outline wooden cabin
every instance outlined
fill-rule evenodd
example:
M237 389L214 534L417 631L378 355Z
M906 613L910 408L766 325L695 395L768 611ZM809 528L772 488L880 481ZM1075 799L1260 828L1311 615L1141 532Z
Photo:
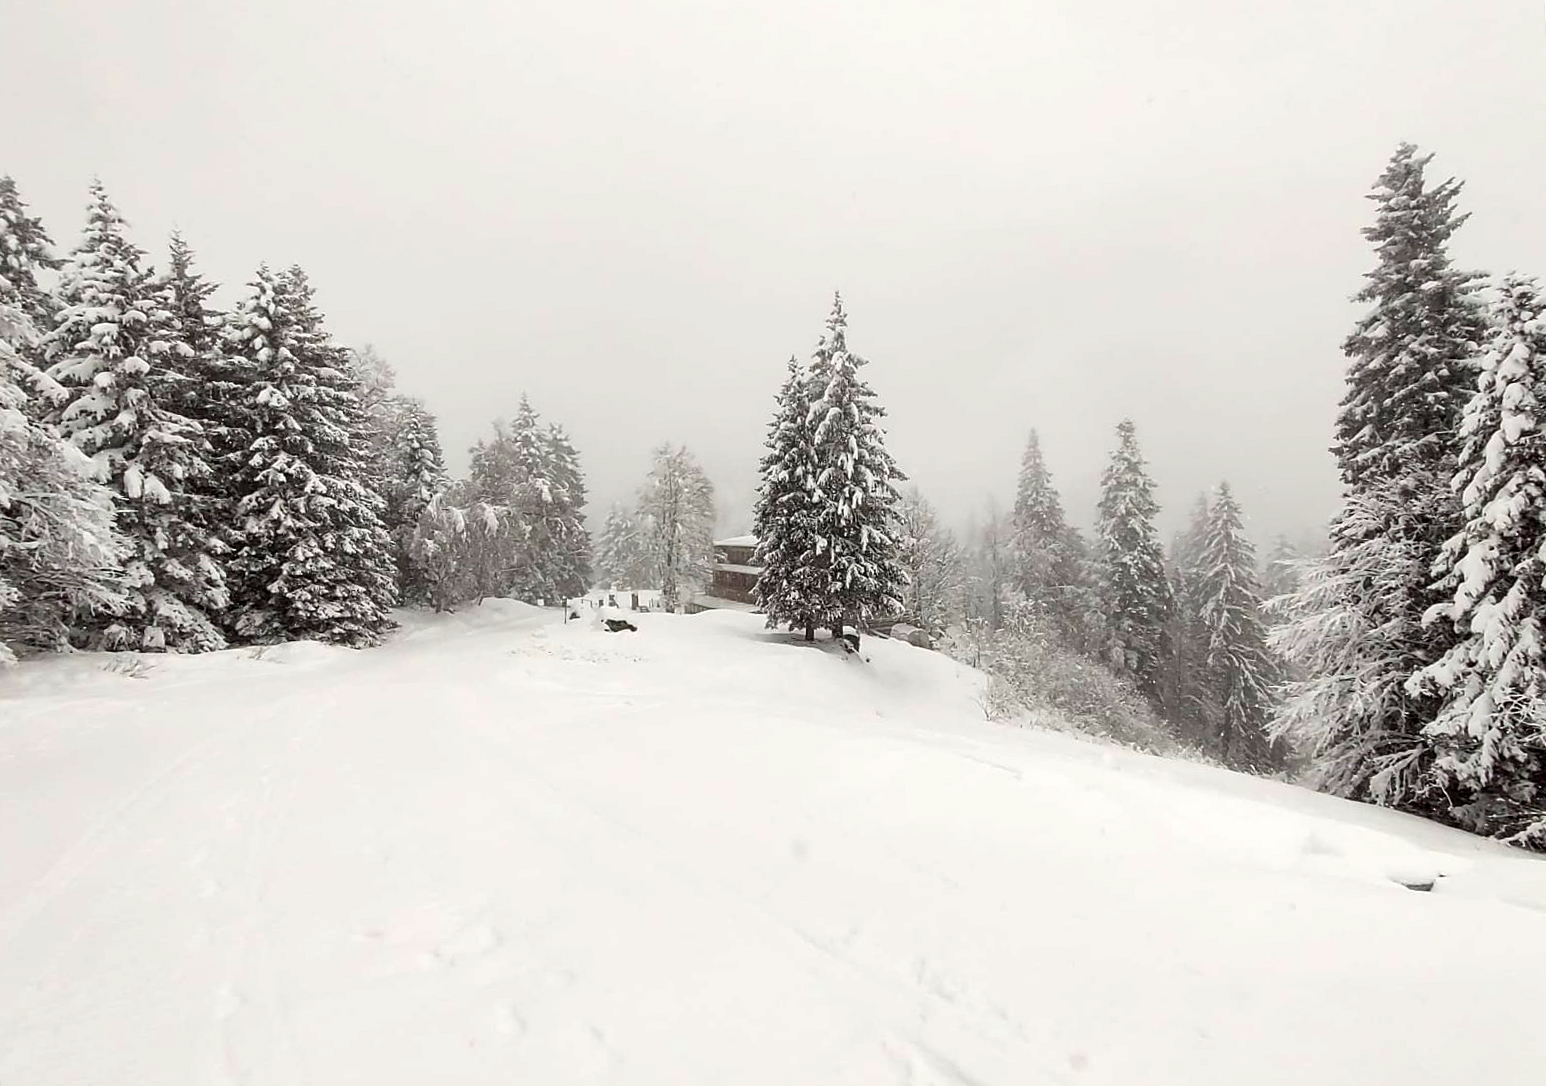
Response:
M755 561L756 537L744 535L714 541L715 559L710 583L703 592L687 602L685 610L690 613L713 609L752 610L755 606L754 591L761 568Z

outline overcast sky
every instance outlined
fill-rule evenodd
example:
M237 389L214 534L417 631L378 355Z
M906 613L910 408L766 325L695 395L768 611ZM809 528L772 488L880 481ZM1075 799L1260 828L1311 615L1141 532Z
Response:
M1344 362L1338 347L1357 313L1347 300L1372 259L1358 231L1370 215L1364 194L1401 138L1438 152L1437 170L1467 179L1457 259L1473 267L1546 273L1545 21L1541 0L765 0L437 0L135 0L0 0L10 102L0 123L0 160L64 248L75 243L90 176L99 175L159 264L165 233L179 225L228 301L260 261L306 266L338 337L375 346L438 414L453 466L495 415L511 415L521 393L573 433L591 478L594 515L639 484L652 446L668 439L696 450L731 509L748 509L765 422L788 355L810 353L838 287L850 310L850 340L890 413L891 445L905 471L958 523L993 496L1009 502L1023 442L1034 426L1074 519L1088 523L1116 421L1134 417L1172 529L1198 490L1229 477L1259 539L1315 527L1333 509L1338 488L1327 448Z

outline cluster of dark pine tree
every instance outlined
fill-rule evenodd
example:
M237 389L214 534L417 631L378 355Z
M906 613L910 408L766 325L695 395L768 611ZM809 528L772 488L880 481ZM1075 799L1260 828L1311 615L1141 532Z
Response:
M0 178L0 663L19 652L68 646L196 653L229 643L311 638L355 646L374 644L389 626L393 603L456 600L431 593L447 564L430 558L447 481L434 419L421 402L396 392L390 368L370 354L350 351L331 339L304 271L259 269L245 297L227 314L209 306L214 287L197 274L189 247L174 235L165 273L150 268L101 184L93 184L84 236L67 258L58 259L42 223L28 212L11 178ZM540 596L587 579L589 545L577 512L584 495L576 456L560 430L542 434L546 495L564 511L548 525L519 505L518 537L490 579L502 593ZM551 533L563 561L542 560L511 572L542 530ZM474 471L501 512L515 505L514 482Z
M886 449L881 421L886 413L860 372L866 361L846 346L846 316L839 296L810 362L804 366L791 357L770 426L753 517L761 565L756 596L770 626L786 625L813 639L817 628L828 628L839 638L850 625L857 629L872 619L900 612L908 579L900 560L901 531L899 482L905 478Z
M1378 210L1365 234L1379 257L1356 299L1370 306L1343 347L1351 362L1333 445L1346 491L1324 555L1302 565L1300 589L1274 603L1283 620L1271 640L1293 670L1273 730L1309 755L1316 784L1339 795L1399 807L1534 848L1546 848L1546 662L1541 625L1546 603L1546 302L1535 282L1513 275L1496 284L1452 266L1448 244L1466 217L1455 209L1462 185L1452 179L1431 185L1424 173L1432 157L1403 144L1369 195Z

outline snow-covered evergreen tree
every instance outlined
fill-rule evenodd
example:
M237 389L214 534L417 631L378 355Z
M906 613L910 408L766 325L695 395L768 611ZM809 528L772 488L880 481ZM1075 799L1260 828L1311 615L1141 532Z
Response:
M508 576L509 561L516 545L512 538L516 531L509 508L473 499L465 486L457 485L435 495L422 511L410 545L410 559L423 581L425 601L437 611L451 611L462 604L501 594Z
M1492 319L1496 332L1481 368L1478 389L1464 411L1455 487L1461 497L1465 525L1444 547L1439 565L1453 598L1432 608L1426 621L1450 624L1459 640L1442 658L1426 666L1408 682L1410 693L1438 695L1442 704L1425 731L1438 747L1435 771L1448 792L1469 799L1453 813L1471 828L1490 833L1516 834L1521 842L1546 850L1546 662L1542 618L1546 613L1546 358L1546 300L1532 280L1511 276L1502 286Z
M1441 814L1446 800L1428 779L1434 752L1423 732L1438 703L1405 691L1406 678L1444 656L1455 637L1443 624L1422 626L1422 615L1441 596L1433 587L1431 568L1462 518L1448 484L1455 462L1460 411L1474 387L1474 359L1485 325L1473 296L1474 277L1453 268L1446 247L1465 217L1454 209L1461 185L1451 180L1429 187L1424 176L1430 157L1403 143L1369 195L1377 206L1374 223L1363 232L1379 256L1356 299L1370 305L1343 347L1351 362L1334 445L1348 496L1331 530L1331 552L1307 568L1299 591L1274 605L1289 621L1273 642L1301 678L1289 684L1272 729L1319 756L1319 779L1337 793Z
M385 500L391 487L398 439L396 434L409 399L397 391L395 369L370 343L359 349L347 349L341 353L346 363L341 367L351 379L360 405L361 423L358 444L361 454L359 470L361 481Z
M52 327L55 304L50 294L38 281L38 271L58 270L61 262L54 254L51 239L39 218L28 214L28 209L10 175L0 175L0 304L13 307L18 318L25 318L31 328L43 333ZM24 346L17 356L33 360L33 346ZM12 344L13 352L20 345L14 341L27 338L15 333Z
M589 554L581 507L585 499L583 479L576 454L562 431L545 426L524 395L515 417L508 425L496 422L494 439L479 442L472 451L468 482L469 500L499 509L507 530L502 538L510 546L501 593L528 602L560 600L583 591L589 574Z
M650 555L650 548L639 519L626 507L615 503L608 512L596 551L597 573L603 586L616 589L633 589L657 587L655 580L656 573Z
M1279 535L1264 563L1261 579L1264 601L1293 593L1300 586L1300 566L1304 558L1300 551L1286 535Z
M1432 158L1406 142L1399 146L1368 198L1378 205L1374 223L1362 231L1380 258L1353 300L1370 306L1342 347L1350 360L1346 391L1337 420L1335 450L1344 482L1355 488L1367 480L1380 481L1405 477L1438 465L1447 476L1453 462L1456 424L1475 384L1473 360L1486 326L1473 294L1477 277L1453 268L1446 246L1467 217L1454 208L1463 184L1453 179L1429 187L1425 171Z
M199 451L212 468L230 451L221 444L226 418L225 398L228 390L220 354L225 315L208 304L216 288L195 267L195 254L180 234L174 233L169 242L168 269L157 282L157 290L176 322L181 342L187 349L170 353L165 367L153 373L158 395L179 413L199 425L204 439ZM212 470L185 481L186 514L210 540L211 552L223 565L226 555L223 531L231 519L232 498L225 472Z
M1292 672L1269 722L1269 733L1311 760L1308 781L1331 794L1432 814L1445 815L1448 804L1429 773L1434 748L1415 722L1431 718L1431 699L1414 697L1405 689L1408 677L1434 659L1416 607L1391 605L1409 598L1413 584L1422 584L1432 561L1423 537L1435 511L1406 503L1409 492L1399 481L1353 489L1332 525L1328 551L1301 564L1301 585L1293 594L1272 600L1268 609L1276 623L1269 632L1269 644Z
M1205 561L1212 511L1207 494L1199 494L1185 528L1173 538L1168 569L1176 605L1167 635L1170 648L1164 670L1161 701L1166 716L1179 733L1200 749L1216 749L1222 713L1207 666L1209 632L1203 620Z
M168 255L168 269L160 281L166 303L177 322L181 340L190 350L179 353L173 361L177 372L192 379L178 382L179 397L176 404L181 413L207 426L212 414L204 410L208 389L204 386L212 374L221 344L224 315L209 305L209 299L216 289L195 267L195 254L180 233L174 233L170 239Z
M561 599L584 594L591 585L593 557L590 535L585 525L584 508L587 498L585 480L577 451L562 425L550 424L545 432L547 461L554 486L555 524L554 585Z
M1090 585L1083 542L1066 520L1061 501L1044 462L1037 433L1032 431L1023 456L1012 520L1012 542L1015 588L1023 595L1036 616L1046 622L1065 647L1085 652L1094 634L1092 619L1098 607Z
M383 524L393 539L401 600L406 604L426 604L428 587L423 570L414 562L412 542L422 516L431 501L449 485L435 418L423 402L415 398L401 397L383 481Z
M65 648L71 623L122 612L128 606L120 563L126 547L114 527L112 493L94 477L91 461L72 445L38 423L28 397L61 391L23 357L34 355L40 336L24 309L13 262L10 276L0 279L0 667L15 661L18 651Z
M926 630L939 632L960 615L964 606L965 570L960 544L951 530L940 522L935 510L915 486L904 494L899 513L898 560L908 579L904 594L904 610L907 617Z
M126 237L126 225L99 182L93 184L85 237L65 263L59 287L55 326L44 343L50 376L63 390L49 417L56 430L93 461L96 474L113 490L118 527L131 545L124 567L129 606L94 636L103 647L200 652L225 646L214 618L228 603L225 577L208 529L194 511L194 485L210 473L202 427L176 410L185 360L191 355L166 291L141 264L143 254Z
M810 416L810 383L807 369L791 356L785 379L777 395L774 416L769 424L753 516L753 531L758 540L757 559L761 567L755 593L770 628L782 625L804 630L807 641L814 637L814 628L825 620L823 585L817 580L816 551L815 453Z
M1108 630L1108 647L1105 656L1118 673L1132 678L1143 694L1157 698L1167 649L1165 632L1175 606L1166 572L1164 556L1153 522L1159 508L1137 442L1135 425L1126 419L1118 427L1118 446L1102 478L1102 492L1098 509L1098 528L1101 593Z
M1265 769L1279 760L1264 730L1278 669L1267 647L1254 548L1245 534L1240 510L1227 483L1221 483L1213 495L1201 557L1197 616L1206 638L1204 664L1219 713L1214 747L1226 763L1240 769Z
M711 574L714 559L713 536L715 521L712 484L689 450L667 444L655 449L653 465L639 500L639 519L643 522L663 606L673 611L681 600L682 589L703 584Z
M279 276L262 266L231 323L224 352L237 396L229 408L235 449L226 462L236 500L232 530L233 627L242 638L258 641L310 638L356 646L373 645L390 624L389 610L395 596L391 541L380 520L380 499L364 483L363 408L344 352L329 339L303 273L293 268Z
M838 296L811 364L809 417L816 472L814 492L816 563L826 619L838 633L844 625L862 626L873 616L895 615L901 611L907 576L897 561L897 483L906 480L885 447L881 421L886 413L860 371L868 362L847 348L846 315Z

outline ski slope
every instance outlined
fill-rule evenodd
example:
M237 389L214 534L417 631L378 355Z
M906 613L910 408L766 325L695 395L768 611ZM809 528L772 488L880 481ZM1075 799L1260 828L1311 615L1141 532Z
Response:
M0 1080L5 1086L295 1084L924 1084L935 1086L1537 1083L1546 1064L1546 864L1435 826L1274 784L981 720L974 673L938 655L893 642L866 641L867 663L767 634L746 614L640 615L638 634L610 634L523 606L493 601L454 618L411 617L387 647L359 653L306 643L188 658L75 657L37 661L0 675Z

